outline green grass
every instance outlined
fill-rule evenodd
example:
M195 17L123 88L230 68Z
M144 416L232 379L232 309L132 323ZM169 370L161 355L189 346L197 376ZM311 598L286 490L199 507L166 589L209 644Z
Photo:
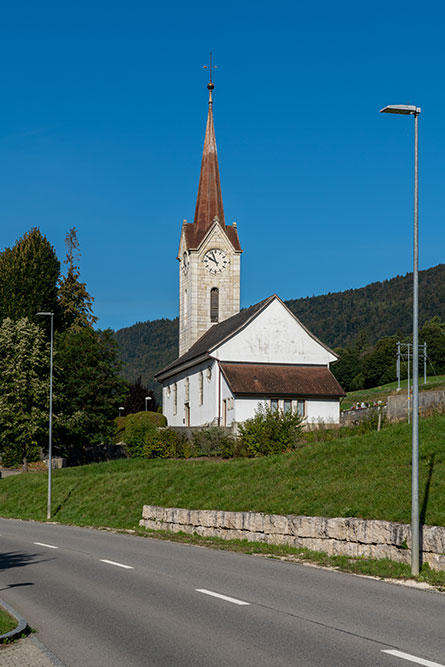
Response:
M386 401L388 395L396 393L398 383L396 381L383 385L368 389L359 390L352 392L348 392L346 397L341 404L341 410L348 410L352 405L358 401L363 402L372 402L380 400ZM445 388L445 375L427 377L427 383L423 385L423 374L419 379L419 391L425 391L436 390ZM401 381L401 390L407 391L407 379Z
M206 460L123 460L53 471L53 519L62 523L129 529L134 529L139 521L143 504L200 509L244 510L315 516L354 516L366 519L381 519L409 523L411 498L411 426L403 423L385 426L382 431L340 438L329 442L309 442L293 453L254 459L241 459L228 461ZM428 419L420 419L420 497L421 519L426 524L445 525L445 415L436 415ZM45 520L47 474L33 472L0 480L0 515L4 517Z
M53 520L63 523L134 531L138 534L264 556L310 562L360 574L403 579L411 578L409 566L390 561L327 555L303 549L169 533L145 531L138 526L143 504L200 509L244 510L326 517L349 516L409 523L411 498L411 427L404 423L385 426L382 431L340 438L327 442L310 442L291 453L255 459L241 459L229 461L207 460L123 460L53 471ZM420 454L419 461L421 522L432 525L445 525L445 415L437 414L427 419L420 419ZM44 521L46 517L47 473L31 472L0 480L0 516ZM434 572L424 565L418 579L445 590L445 572Z
M12 630L17 627L17 621L7 613L4 609L0 607L0 635L6 634Z

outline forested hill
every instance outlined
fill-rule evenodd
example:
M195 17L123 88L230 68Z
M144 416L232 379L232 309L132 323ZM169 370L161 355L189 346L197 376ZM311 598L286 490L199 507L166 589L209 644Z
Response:
M412 330L412 305L413 277L411 273L402 276L398 276L389 280L372 283L362 288L318 296L286 301L286 304L303 323L324 342L332 347L344 347L354 339L360 331L366 332L369 343L374 343L384 336L409 334ZM439 315L440 320L445 321L445 264L440 264L435 267L419 272L419 322L420 326L427 320Z
M412 273L387 280L370 284L362 288L286 301L286 304L311 331L330 347L344 347L360 333L365 333L369 343L374 343L382 337L395 334L402 336L410 333L412 326ZM144 383L155 389L154 373L176 358L178 350L178 319L162 319L140 323L118 330L115 335L121 350L124 377L132 381L141 376ZM435 316L445 321L445 264L441 264L419 273L419 325Z

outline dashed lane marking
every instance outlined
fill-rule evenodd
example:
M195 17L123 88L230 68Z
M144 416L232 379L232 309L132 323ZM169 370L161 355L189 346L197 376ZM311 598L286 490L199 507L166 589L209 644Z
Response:
M36 542L34 542L34 544L40 546L52 549L57 549L60 547L52 545L44 543Z
M119 567L126 569L134 569L133 567L128 565L113 561L105 559L100 559L101 562Z
M242 606L246 606L251 604L250 603L236 599L232 597L226 596L222 594L205 589L194 589L198 592L217 598Z
M439 663L424 659L396 650L384 650L381 652L398 657L407 661L412 662L425 667L445 667L444 665Z

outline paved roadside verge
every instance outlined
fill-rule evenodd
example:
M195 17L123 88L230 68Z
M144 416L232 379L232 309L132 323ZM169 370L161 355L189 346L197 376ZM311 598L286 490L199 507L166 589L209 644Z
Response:
M23 617L22 617L12 608L0 599L0 606L6 610L9 614L17 619L18 626L13 630L5 634L0 636L0 640L8 640L12 643L0 643L0 667L65 667L61 661L34 636L23 637L24 633L29 632L28 625Z
M67 667L53 654L34 636L30 636L16 641L10 644L0 645L0 663L1 667Z

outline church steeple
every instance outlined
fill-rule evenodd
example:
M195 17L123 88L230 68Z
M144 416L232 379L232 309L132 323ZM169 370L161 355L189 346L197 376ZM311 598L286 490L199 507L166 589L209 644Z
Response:
M209 106L194 222L190 223L184 220L182 227L178 254L179 266L179 345L180 355L184 354L214 323L221 322L240 311L240 264L241 250L236 223L226 225L224 215L213 118L213 104L212 95L214 87L211 74L214 66L210 57Z
M214 86L211 77L208 85L209 93L209 105L199 183L197 199L195 211L194 222L197 232L205 233L209 229L213 222L216 216L224 228L225 224L219 169L213 117L213 106L212 93Z

